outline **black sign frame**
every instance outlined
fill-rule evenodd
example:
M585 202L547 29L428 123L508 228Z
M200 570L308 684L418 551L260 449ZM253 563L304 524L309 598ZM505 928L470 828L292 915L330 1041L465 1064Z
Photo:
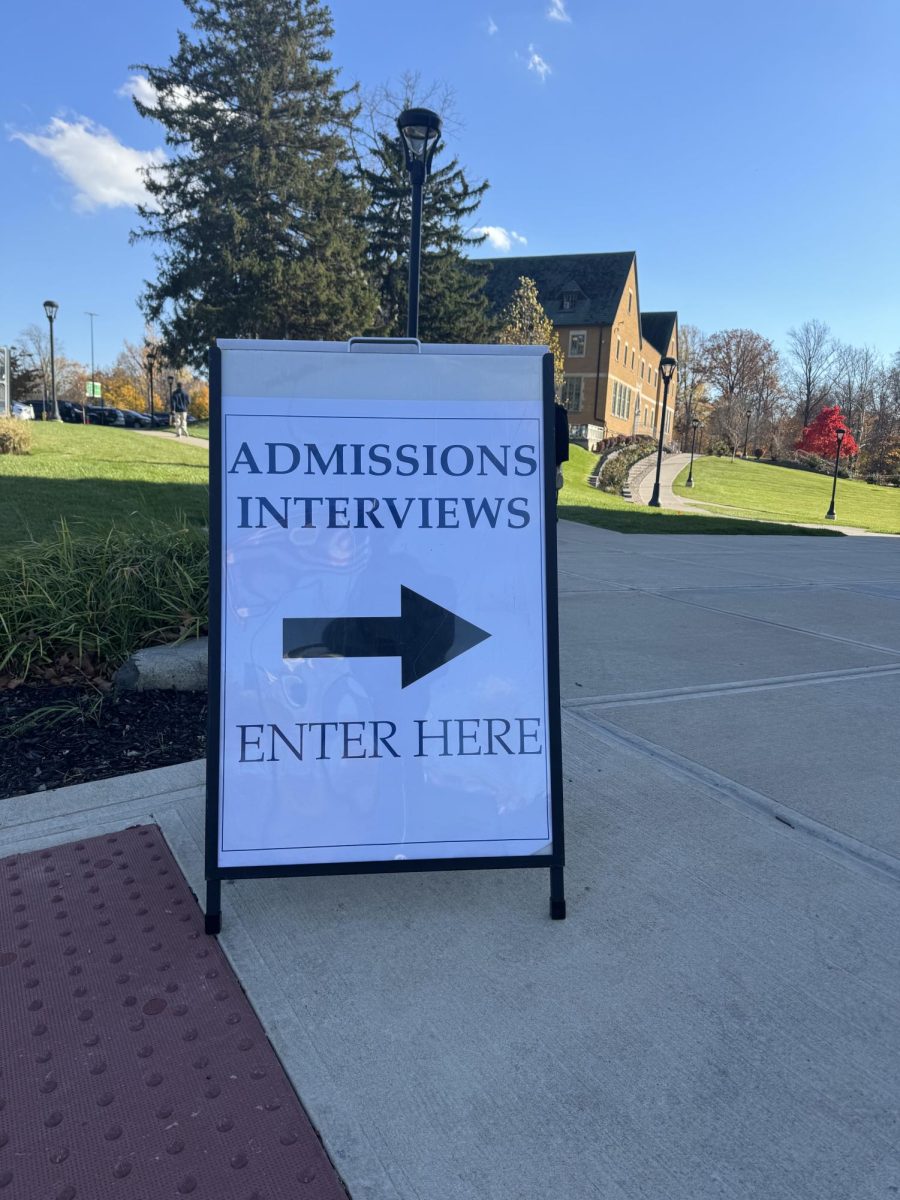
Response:
M317 864L277 864L242 867L221 867L218 861L220 787L219 769L222 660L223 492L222 351L216 344L209 350L210 431L209 448L209 571L208 712L206 771L205 865L206 894L205 932L215 937L221 930L221 880L428 871L529 868L550 869L550 917L555 920L565 919L564 870L565 859L559 662L555 428L553 355L547 352L542 359L543 476L546 643L547 658L548 734L552 851L545 855L392 860Z

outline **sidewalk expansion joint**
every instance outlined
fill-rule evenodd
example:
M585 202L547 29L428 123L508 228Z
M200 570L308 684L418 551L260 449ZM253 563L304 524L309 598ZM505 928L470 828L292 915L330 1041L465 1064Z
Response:
M900 859L839 831L761 793L738 783L701 764L609 722L567 710L566 718L584 727L609 745L628 750L644 760L648 759L674 777L688 780L704 787L718 800L734 810L741 811L755 819L768 818L790 828L789 836L800 835L808 839L809 848L834 860L847 868L893 886L900 885Z
M792 676L764 678L755 680L736 681L633 693L593 696L562 699L563 709L598 708L608 708L671 702L680 700L703 699L713 696L732 693L739 694L823 683L836 683L870 677L878 677L900 673L900 664L881 664L871 666L850 668Z

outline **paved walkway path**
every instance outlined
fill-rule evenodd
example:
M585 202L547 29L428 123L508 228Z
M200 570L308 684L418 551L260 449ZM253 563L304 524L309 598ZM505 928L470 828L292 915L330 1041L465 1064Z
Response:
M200 438L189 435L178 439L173 431L167 430L157 430L144 429L137 431L144 435L153 437L162 438L172 441L181 441L196 446L202 446L208 449L209 445L209 440L204 438Z
M893 727L900 702L900 557L892 539L625 535L563 521L558 524L568 920L549 921L545 871L509 871L247 880L224 886L222 944L354 1200L598 1200L857 1200L894 1195L900 1185L895 1115L900 1106L898 982L900 959L900 746ZM23 852L156 820L197 895L203 892L203 764L197 763L0 802L0 854Z

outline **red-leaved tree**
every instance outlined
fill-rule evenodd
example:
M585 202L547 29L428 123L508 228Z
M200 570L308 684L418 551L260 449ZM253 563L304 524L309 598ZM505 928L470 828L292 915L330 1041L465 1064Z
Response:
M837 451L838 442L836 432L840 428L847 429L841 447L841 457L850 457L858 454L859 447L848 428L839 406L824 408L813 422L804 428L801 438L796 444L796 449L815 454L827 459L834 458Z

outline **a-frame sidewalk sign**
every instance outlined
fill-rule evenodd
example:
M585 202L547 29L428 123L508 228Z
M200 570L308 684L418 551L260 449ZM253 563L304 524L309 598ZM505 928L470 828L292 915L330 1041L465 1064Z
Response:
M525 867L550 869L551 917L565 916L557 599L553 363L542 347L424 345L414 340L353 339L348 343L224 340L211 349L209 722L206 829L206 932L220 931L222 879L392 871Z

